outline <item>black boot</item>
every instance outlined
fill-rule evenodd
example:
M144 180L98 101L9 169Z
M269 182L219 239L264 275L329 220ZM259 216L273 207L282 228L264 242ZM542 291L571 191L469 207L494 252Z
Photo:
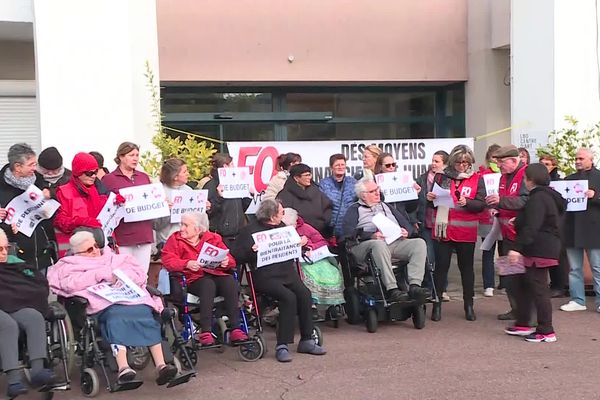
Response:
M476 316L474 311L473 304L465 304L464 308L466 321L467 320L470 321L474 321L476 320Z
M441 298L438 302L434 303L433 302L433 306L431 316L431 320L434 321L440 321L441 319L441 309L442 305Z

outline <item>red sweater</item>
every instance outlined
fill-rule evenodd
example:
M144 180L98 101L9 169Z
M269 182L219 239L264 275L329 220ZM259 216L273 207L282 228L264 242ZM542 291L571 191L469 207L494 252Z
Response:
M163 264L168 271L173 272L183 272L189 284L203 277L205 273L222 276L227 275L236 267L236 262L230 253L228 256L228 266L224 268L219 267L215 269L201 268L197 271L192 271L186 268L187 262L197 260L202 246L205 242L222 249L227 249L220 235L216 233L206 232L201 235L199 243L194 246L186 240L182 238L180 232L174 232L168 239L162 251L161 258Z

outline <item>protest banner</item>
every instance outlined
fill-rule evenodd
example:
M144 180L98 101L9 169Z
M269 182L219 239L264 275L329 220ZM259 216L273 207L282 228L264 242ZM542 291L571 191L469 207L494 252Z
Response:
M251 178L248 167L240 167L238 168L218 168L219 182L223 189L222 195L224 199L246 198L250 197L250 190Z
M201 249L197 260L200 265L206 268L214 269L220 266L222 262L227 256L229 253L229 249L222 249L205 242Z
M568 180L564 181L551 181L549 186L560 193L563 198L567 200L567 212L584 211L587 209L587 201L588 199L586 193L588 190L588 180Z
M386 202L390 203L417 199L418 195L414 187L415 183L410 173L404 172L391 172L389 173L383 173L375 176L378 185L384 197Z
M171 200L173 204L171 210L171 223L181 223L181 216L187 212L206 212L206 205L208 194L208 190L196 190L192 191L186 190L173 190Z
M170 212L168 205L166 201L166 196L162 184L157 183L123 188L118 192L126 199L125 207L125 213L124 222L132 222L148 220L169 216Z
M57 201L45 198L42 191L34 185L30 185L22 194L12 199L5 207L7 214L4 220L5 224L10 225L15 224L19 232L30 237L37 226L41 221L52 217L60 205Z
M149 295L146 291L141 288L130 279L125 273L117 269L112 272L118 278L116 282L112 283L107 282L98 284L87 288L88 291L101 297L112 303L125 303L139 300L140 299Z
M484 174L483 177L484 182L486 190L486 196L494 195L498 195L499 193L499 186L501 175L501 173L492 173L488 174Z
M257 256L257 268L276 263L301 257L301 251L300 238L294 227L288 226L285 227L257 232L251 235L258 247Z
M314 249L311 250L309 255L310 261L315 262L316 262L329 257L336 257L337 255L331 253L329 250L328 246L325 245L318 248Z
M97 218L102 225L102 229L105 236L107 238L111 237L113 233L115 228L119 225L120 221L124 218L125 214L125 209L123 205L118 205L114 204L116 196L116 193L111 192L105 204L102 209L98 214Z

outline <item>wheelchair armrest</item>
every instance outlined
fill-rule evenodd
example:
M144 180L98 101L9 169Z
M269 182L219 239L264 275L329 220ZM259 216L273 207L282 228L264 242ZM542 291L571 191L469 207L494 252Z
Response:
M70 297L63 297L59 299L61 303L65 304L70 303L74 305L86 306L90 303L89 302L86 298L79 296L74 296Z
M177 315L177 310L173 308L164 308L161 313L160 316L162 321L165 323L169 321Z
M162 297L163 296L162 292L160 292L157 288L150 286L146 286L146 290L148 291L150 295L158 297Z
M67 313L65 309L61 304L56 302L53 302L48 304L48 310L45 316L46 321L52 322L58 320L64 320L66 317Z

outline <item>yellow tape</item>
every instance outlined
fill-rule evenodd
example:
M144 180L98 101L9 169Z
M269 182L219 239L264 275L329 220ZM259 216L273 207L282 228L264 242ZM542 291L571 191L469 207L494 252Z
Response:
M498 130L491 132L475 137L474 136L474 141L475 141L487 138L502 133L509 131L510 131L514 128L512 127L513 126L509 127Z
M189 135L200 138L204 140L210 141L222 144L226 142L214 138L208 137L191 132L181 130L167 126L162 125L163 129L169 130L175 132L184 134Z

